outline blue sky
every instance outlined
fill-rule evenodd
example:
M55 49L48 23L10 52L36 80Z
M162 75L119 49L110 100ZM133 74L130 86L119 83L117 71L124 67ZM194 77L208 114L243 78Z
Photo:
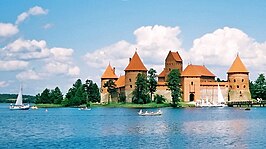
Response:
M184 68L189 63L207 66L219 78L226 79L226 73L238 52L250 72L250 77L253 81L259 73L265 73L266 42L266 2L257 0L253 1L233 0L228 1L192 0L187 1L167 0L90 0L40 1L36 0L20 1L1 0L0 5L0 93L17 93L19 81L24 83L24 93L34 95L46 88L52 88L59 86L65 93L77 78L89 79L99 83L101 74L109 62L117 68L117 75L122 75L129 57L133 55L136 48L146 66L155 68L159 74L162 70L164 61L168 50L179 51L184 61ZM17 18L24 13L24 17Z

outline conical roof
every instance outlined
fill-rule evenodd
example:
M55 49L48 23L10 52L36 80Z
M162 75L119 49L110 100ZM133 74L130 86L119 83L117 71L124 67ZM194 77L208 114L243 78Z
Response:
M138 54L137 53L136 51L129 63L125 70L126 71L134 70L139 71L147 71L146 67L145 67L140 58Z
M110 64L109 64L106 69L101 78L104 79L117 79L118 78L115 73L113 69Z
M243 73L249 73L245 66L241 60L238 54L237 56L230 68L227 73L232 73L243 72L241 73L245 72Z

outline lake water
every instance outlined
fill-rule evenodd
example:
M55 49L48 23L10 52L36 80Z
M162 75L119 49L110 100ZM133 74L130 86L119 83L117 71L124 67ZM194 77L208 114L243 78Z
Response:
M12 111L8 109L8 104L0 104L0 148L64 148L123 148L139 148L143 149L162 148L253 148L265 148L266 140L266 108L253 108L249 111L233 108L198 108L180 109L166 108L160 109L164 112L162 116L153 116L148 117L138 116L138 109L116 108L93 108L89 111L80 111L75 108L50 108L47 113L44 109L21 111ZM158 109L148 109L156 111Z

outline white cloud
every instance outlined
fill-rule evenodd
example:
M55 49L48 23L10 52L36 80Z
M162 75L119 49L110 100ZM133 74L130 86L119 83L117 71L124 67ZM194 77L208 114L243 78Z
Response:
M80 70L79 67L75 66L74 67L70 67L68 71L68 74L71 76L76 76L80 74Z
M18 27L10 23L0 23L0 38L1 36L4 37L8 37L13 35L19 32L18 28L16 28Z
M43 9L42 7L36 6L31 8L26 12L21 13L21 14L17 17L16 24L19 24L32 15L33 16L40 15L44 15L48 13L48 10Z
M53 27L53 24L48 23L44 25L43 28L45 29L49 29Z
M193 63L211 65L215 65L216 69L220 69L216 66L227 67L228 70L235 58L238 52L245 65L249 68L255 68L255 71L260 72L265 72L266 58L266 43L259 43L254 40L241 30L235 28L223 27L225 28L215 30L214 32L206 34L199 38L194 40L193 45L189 52L191 57L190 58ZM215 71L219 72L218 70Z
M39 80L43 78L39 75L41 74L39 74L33 70L26 70L28 71L24 71L16 75L16 77L17 79L22 81L29 80Z
M123 75L123 69L127 66L129 57L132 57L134 53L136 48L140 56L143 60L146 66L156 66L158 73L162 70L164 64L164 60L169 50L178 51L183 57L187 56L186 52L181 46L182 42L179 36L181 32L178 26L174 27L169 27L157 25L153 26L144 26L139 28L134 31L134 34L136 38L136 43L130 43L126 41L122 40L109 46L99 49L98 49L93 52L85 54L84 60L88 65L100 69L104 70L107 65L109 61L118 68L118 75L120 71Z
M9 83L5 81L0 81L0 88L2 88L10 85L9 84Z
M20 70L25 69L28 65L30 63L23 61L15 60L12 60L8 61L0 61L0 71L7 71Z
M23 59L39 59L48 57L50 54L50 52L48 48L47 49L46 41L42 40L39 41L35 40L30 40L18 39L13 42L9 44L5 47L3 49L4 53L2 53L6 58L9 57Z
M54 59L59 60L59 61L62 60L64 61L71 57L74 51L73 49L65 48L53 47L55 48L51 48L50 51L54 57Z

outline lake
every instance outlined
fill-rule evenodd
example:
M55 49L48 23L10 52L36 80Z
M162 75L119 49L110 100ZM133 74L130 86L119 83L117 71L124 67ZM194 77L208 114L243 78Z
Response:
M44 109L21 111L12 111L8 109L8 104L0 104L0 148L81 148L89 148L93 149L98 148L139 148L143 149L162 148L266 148L266 138L266 108L253 108L249 111L242 110L238 108L190 108L184 109L162 108L163 115L159 116L137 116L138 109L116 108L93 108L89 111L80 111L76 108L49 108L47 113ZM149 111L154 110L158 109L149 109Z

